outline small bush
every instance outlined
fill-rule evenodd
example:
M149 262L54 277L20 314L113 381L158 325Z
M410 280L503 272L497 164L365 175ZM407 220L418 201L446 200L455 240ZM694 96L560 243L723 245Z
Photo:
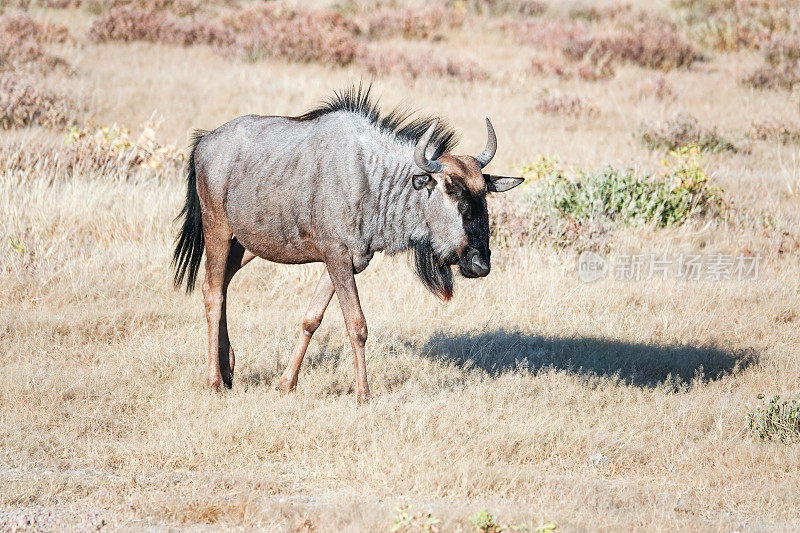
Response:
M613 77L615 73L612 62L608 58L594 63L588 62L574 63L565 61L561 58L556 58L552 56L546 56L544 57L534 57L531 62L530 72L535 75L554 75L566 79L577 78L589 81L596 81Z
M800 87L800 60L794 61L782 61L777 64L767 64L757 69L742 79L743 84L759 89L782 89L791 90L796 87Z
M665 70L689 66L700 57L693 46L667 25L651 23L640 24L629 30L610 35L597 35L571 40L562 47L562 51L568 58L578 61L587 61L594 63L611 60L623 63L632 63L645 68Z
M674 119L661 123L650 125L643 124L639 131L639 138L644 145L652 150L662 149L673 150L689 146L697 146L701 151L720 152L724 151L737 152L737 146L719 134L716 127L711 130L701 127L695 117L685 114L679 114Z
M581 5L571 8L568 13L569 18L594 22L616 19L622 15L629 14L632 10L631 4L616 4L618 5L600 6L583 6Z
M70 37L68 29L64 26L51 23L41 23L32 19L28 13L21 12L0 16L0 33L19 42L28 41L33 41L39 43L66 42Z
M800 18L800 5L796 2L737 0L712 1L706 0L673 0L672 5L677 10L690 38L705 47L718 50L759 49L767 42L776 37L797 31Z
M795 62L800 60L800 35L796 34L788 36L786 35L777 36L770 39L762 48L762 52L767 63L775 65L785 62Z
M97 128L91 125L80 128L73 126L69 131L66 138L69 159L80 160L83 164L95 169L104 170L109 169L129 171L133 170L158 169L168 166L178 167L182 165L184 158L183 151L173 145L161 145L154 140L158 124L151 121L145 124L140 135L134 141L128 129L117 126Z
M4 129L23 127L31 125L37 125L50 127L66 125L72 117L73 104L66 98L41 90L35 80L28 78L22 78L16 75L0 75L0 126Z
M46 52L44 45L53 42L63 42L69 39L69 33L65 27L53 24L44 24L36 22L26 13L14 13L0 16L0 71L14 71L24 68L29 69L45 70L67 65L65 61L59 58L52 56Z
M719 213L722 207L721 198L722 191L711 184L711 179L701 168L702 160L696 147L671 153L676 162L662 178L609 168L597 172L579 173L577 179L569 179L560 172L553 173L548 180L542 182L537 194L538 199L554 207L559 213L578 221L603 218L633 226L653 223L659 227L663 227L682 224L694 214Z
M308 11L310 12L293 12L290 16L282 18L265 18L256 26L251 28L237 39L237 50L250 60L257 60L263 57L274 57L303 62L318 61L338 65L349 65L362 51L363 46L355 37L355 27L351 26L344 17L334 12Z
M546 114L554 114L565 115L575 117L595 117L599 115L599 110L596 105L586 98L578 95L574 95L552 94L547 91L543 91L539 96L538 101L535 107L540 112Z
M661 75L649 78L640 84L639 93L642 97L654 97L661 100L674 97L675 93L673 87L665 77Z
M789 144L800 144L800 128L799 126L772 121L762 122L754 123L748 133L748 137L757 140L776 142L786 145Z
M586 25L573 21L541 19L523 19L505 21L502 26L503 30L513 36L517 43L534 46L540 50L560 51L571 42L584 39L589 35Z
M413 514L411 513L410 506L406 505L395 509L396 514L393 525L390 529L391 533L400 532L422 532L437 533L440 531L439 526L440 520L432 515L432 513L419 511Z
M748 430L762 440L776 440L789 443L800 441L800 400L782 400L776 395L770 400L768 404L759 406L748 414ZM764 397L760 394L759 399Z
M34 146L30 143L16 144L6 143L0 147L0 172L13 172L25 176L34 176L43 172L71 179L86 175L95 176L99 174L109 178L124 179L134 176L165 175L165 170L171 170L167 175L177 176L184 162L184 153L174 146L160 144L154 140L157 124L150 122L144 126L140 135L133 137L127 129L116 126L99 128L90 125L80 128L73 126L67 134L64 144L55 146Z
M430 77L449 77L465 81L473 81L484 80L488 78L488 73L472 62L464 60L458 60L437 54L425 53L414 55L409 55L396 50L382 50L368 49L363 52L359 59L359 64L369 73L379 75L399 75L407 78Z
M308 24L317 30L328 31L338 30L356 37L362 34L362 29L355 21L339 12L331 9L301 10L287 9L270 4L256 6L245 10L237 11L222 18L223 25L240 34L245 34L262 29L267 29L277 22L295 22L295 26L300 30L299 25Z
M641 175L631 170L621 170L610 167L591 171L576 170L571 176L552 158L540 157L533 163L522 168L522 175L527 179L523 186L522 201L514 201L501 195L489 199L491 237L500 245L543 243L560 247L573 246L580 250L606 251L615 226L640 226L649 224L659 227L682 225L692 218L710 218L723 216L726 207L721 189L712 183L712 178L703 169L703 161L699 150L695 147L671 152L663 170L659 175Z
M490 514L487 510L479 512L469 518L470 523L474 525L477 529L479 531L483 533L500 533L504 530L494 515Z
M387 9L379 11L372 15L369 21L368 35L372 38L379 38L399 36L409 39L419 38L426 39L433 38L437 31L445 25L449 28L461 27L465 19L461 12L446 9L443 5L433 5L428 7L403 9Z
M450 4L456 6L463 6L466 11L494 16L509 15L536 16L543 14L547 9L547 2L537 0L451 0Z
M237 7L239 3L237 0L217 0L212 2L201 0L106 0L106 4L111 8L120 7L128 7L150 11L168 11L180 16L195 14L201 10L208 4L220 4L233 7Z
M90 27L89 34L92 39L99 42L108 41L146 41L182 45L205 44L221 46L232 46L236 40L233 32L221 26L206 21L179 19L164 13L120 7L111 10L97 18Z

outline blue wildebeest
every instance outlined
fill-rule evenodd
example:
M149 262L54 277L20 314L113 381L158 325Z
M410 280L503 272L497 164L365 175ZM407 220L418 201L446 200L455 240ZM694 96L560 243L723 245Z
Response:
M186 282L187 292L193 289L204 249L206 254L205 280L202 285L208 328L208 383L212 388L231 387L235 355L229 343L226 316L226 291L233 275L255 257L286 264L326 263L301 326L299 337L278 386L284 393L296 387L299 369L311 337L335 291L339 299L354 354L357 402L369 399L364 353L367 331L354 276L365 269L376 251L393 254L410 249L417 274L427 288L446 301L452 296L453 282L451 266L457 264L463 277L484 277L490 272L489 227L486 192L503 192L523 182L521 178L493 176L481 172L496 154L496 135L487 118L488 139L484 151L475 157L451 154L456 134L437 119L416 119L399 110L383 116L362 87L341 92L325 104L298 117L248 115L233 120L212 131L195 133L188 163L188 188L174 258L176 287Z

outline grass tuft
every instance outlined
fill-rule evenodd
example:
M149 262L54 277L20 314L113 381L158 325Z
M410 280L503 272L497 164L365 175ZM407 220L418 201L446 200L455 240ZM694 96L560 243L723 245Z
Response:
M781 400L777 394L765 405L758 406L748 414L748 431L763 440L777 440L781 442L792 443L800 441L800 400ZM758 396L763 399L763 394Z

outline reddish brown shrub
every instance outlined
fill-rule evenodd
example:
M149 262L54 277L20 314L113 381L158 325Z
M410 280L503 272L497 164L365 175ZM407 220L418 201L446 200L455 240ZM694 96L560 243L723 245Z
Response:
M206 44L221 46L231 46L235 41L235 36L231 30L210 22L199 20L178 19L163 13L125 8L114 8L94 21L89 32L91 38L96 41L147 41L181 45Z
M62 126L67 123L72 115L71 103L64 98L40 90L34 80L21 78L15 74L13 75L0 75L0 127L6 129L31 125L54 126Z
M278 21L294 21L299 25L305 23L311 24L318 29L324 29L328 31L336 29L341 30L354 36L361 35L361 29L354 21L331 9L319 9L309 11L286 9L270 4L266 4L235 12L223 18L222 21L225 26L239 33L245 34L249 32L268 27Z
M411 56L399 51L379 51L372 49L366 49L359 55L359 62L367 72L378 75L398 75L409 78L432 76L437 77L450 77L465 81L474 81L488 79L488 74L476 64L469 61L457 60L437 54L425 53Z
M543 14L547 9L546 2L538 0L469 0L465 2L460 2L468 11L497 16L500 15L514 15L535 16ZM455 2L449 2L450 5L455 4Z
M66 28L52 24L42 24L35 21L26 13L21 12L0 17L0 71L15 71L24 67L51 68L66 65L64 61L48 54L43 45L49 42L62 42L70 37Z
M639 89L639 94L644 97L654 97L662 100L673 97L675 93L673 87L665 77L661 75L650 78L641 83Z
M524 19L522 20L505 21L502 26L503 30L511 35L521 44L531 45L544 50L562 50L568 43L586 38L589 32L584 25L573 21L535 19Z
M762 122L754 123L748 133L748 137L758 140L777 142L784 144L800 144L800 126L775 121Z
M652 150L664 149L669 150L675 150L680 148L694 145L702 151L717 152L727 151L736 153L742 150L719 133L716 127L709 129L701 126L696 118L687 114L679 114L673 118L663 123L659 122L652 124L642 124L639 130L638 137L645 146Z
M279 57L294 61L319 61L339 65L346 65L352 62L361 51L362 46L355 36L355 28L339 14L328 11L310 11L308 12L293 12L291 16L280 18L264 18L256 25L249 26L245 32L238 37L236 46L249 60L257 60L263 57Z
M66 42L69 38L69 30L64 26L51 23L41 23L33 20L27 12L18 12L0 17L0 34L6 35L18 41L33 41L38 43L59 42Z
M575 95L553 94L547 91L543 91L539 95L535 108L540 112L546 114L552 114L565 115L575 117L595 117L599 115L599 110L595 104L588 99L579 95Z
M15 0L15 2L29 4L34 3L52 9L76 8L83 7L93 13L98 14L113 9L123 7L151 11L169 12L181 16L194 15L210 4L214 4L235 7L239 6L238 0L117 0L34 0Z
M775 36L762 46L762 51L766 61L771 64L776 65L786 62L792 62L800 60L800 33L793 35L787 35Z
M531 63L531 72L536 75L555 75L562 78L573 78L575 77L589 81L595 81L608 78L613 77L615 73L612 63L608 57L593 63L586 61L578 63L569 62L563 59L563 56L555 57L534 57Z
M570 18L585 20L591 22L596 22L604 20L614 20L623 15L629 14L633 9L630 4L618 4L620 5L600 6L577 6L570 9L568 14Z
M562 49L565 55L574 60L582 60L594 63L610 58L615 61L632 63L647 68L666 70L688 66L699 58L699 54L691 44L668 26L648 24L639 25L630 31L618 33L614 35L594 36L573 40L566 44Z
M27 10L30 6L32 0L5 0L0 3L0 13L2 13L8 9Z
M791 90L795 87L800 87L800 60L794 61L783 61L777 64L767 64L758 68L750 74L743 78L743 83L752 87L760 89L778 88L782 89Z
M421 38L425 39L433 37L438 30L444 26L451 28L463 26L464 17L461 12L449 10L439 4L427 7L418 9L384 9L373 14L369 21L368 35L373 38L400 36L407 38Z

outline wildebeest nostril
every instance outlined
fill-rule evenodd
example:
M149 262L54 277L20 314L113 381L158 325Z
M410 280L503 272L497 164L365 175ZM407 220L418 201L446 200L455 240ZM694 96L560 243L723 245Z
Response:
M489 274L490 268L486 261L482 259L478 253L475 253L472 257L471 262L471 266L473 270L476 274L480 276L485 276Z

